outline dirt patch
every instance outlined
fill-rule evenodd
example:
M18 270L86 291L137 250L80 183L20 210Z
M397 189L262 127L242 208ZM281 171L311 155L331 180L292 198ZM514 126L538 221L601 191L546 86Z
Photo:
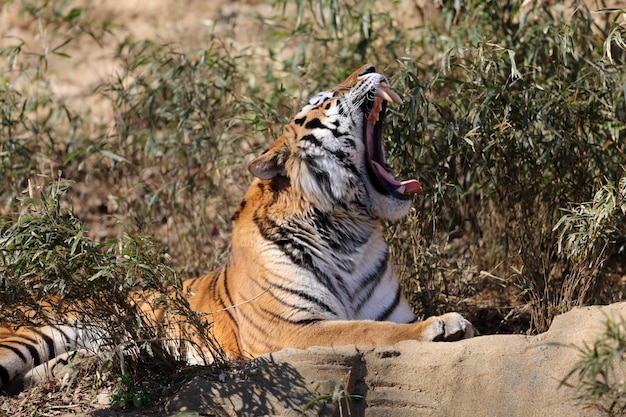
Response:
M182 50L188 51L205 45L209 36L232 36L244 45L251 41L251 30L257 13L269 12L270 7L263 3L189 0L183 1L168 1L150 0L130 1L114 0L103 2L85 0L68 2L64 10L68 11L74 8L84 8L84 17L75 25L60 25L57 31L53 31L40 19L34 19L23 12L21 2L12 2L0 8L0 46L23 44L23 48L30 52L46 56L48 71L54 94L63 99L69 99L74 106L87 106L95 117L110 124L113 120L112 109L102 107L102 103L94 102L94 91L98 85L107 82L120 73L121 69L115 55L126 39L147 39L162 43L180 44ZM53 52L68 35L73 40L58 50L63 56ZM89 31L99 36L97 40L90 36ZM89 22L87 28L81 22Z
M84 414L110 407L110 399L109 395L113 387L101 387L94 391L94 377L82 376L67 386L57 380L53 380L20 393L16 396L10 397L0 397L0 416L8 417L57 416Z

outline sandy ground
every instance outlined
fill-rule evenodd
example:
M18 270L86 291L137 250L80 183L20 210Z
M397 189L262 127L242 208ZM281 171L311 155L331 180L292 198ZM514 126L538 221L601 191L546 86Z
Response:
M108 122L112 117L112 110L98 107L101 103L85 102L86 97L93 99L92 93L98 85L116 76L121 70L114 57L119 45L127 38L136 40L151 39L161 42L179 44L183 51L203 46L211 35L229 37L236 40L242 48L255 42L252 27L256 13L271 15L272 7L262 2L238 2L190 0L141 0L137 1L109 0L101 1L71 1L71 6L84 6L86 10L86 20L96 28L107 22L112 22L110 32L101 37L101 44L75 29L66 30L75 39L61 49L72 59L56 55L51 52L65 36L57 36L44 27L43 21L35 21L20 13L21 5L18 1L0 7L0 46L13 45L23 41L25 50L45 54L48 64L48 71L54 94L79 106L87 106L93 110L94 115ZM70 5L64 10L71 10Z

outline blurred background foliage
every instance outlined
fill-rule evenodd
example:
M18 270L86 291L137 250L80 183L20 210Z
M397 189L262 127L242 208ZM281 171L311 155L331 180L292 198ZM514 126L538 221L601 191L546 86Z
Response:
M206 273L226 259L229 244L230 218L250 181L246 163L268 146L311 93L331 87L366 61L375 64L405 101L389 110L385 130L387 153L398 177L418 177L424 188L407 220L387 226L387 234L406 293L418 314L425 316L456 310L468 316L483 334L545 332L554 316L577 306L623 300L626 277L626 117L626 10L599 3L482 0L433 4L426 18L409 19L406 7L418 7L412 2L309 0L277 0L268 13L253 14L253 40L237 41L238 30L223 12L221 31L215 21L201 38L183 38L176 42L128 35L114 16L98 12L97 3L27 0L5 2L1 7L17 16L22 28L33 28L46 47L36 47L17 36L4 36L0 45L0 209L0 322L56 320L69 306L52 300L116 300L105 308L74 312L104 323L114 314L131 335L147 326L136 310L124 308L129 292L140 289L172 290L171 309L193 317L175 290L183 278ZM82 47L111 49L114 72L76 100L59 92L49 62L60 59L72 62ZM189 320L209 338L211 326L200 316ZM159 333L148 329L136 339L161 344Z

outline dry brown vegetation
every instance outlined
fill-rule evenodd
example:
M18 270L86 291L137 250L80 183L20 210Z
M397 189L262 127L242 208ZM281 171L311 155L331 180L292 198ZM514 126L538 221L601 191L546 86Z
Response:
M564 6L541 2L468 2L458 9L452 4L433 9L429 2L397 2L385 7L374 2L278 1L275 7L259 2L149 1L134 2L50 1L7 1L0 6L0 205L2 220L0 243L0 321L16 322L31 316L50 295L68 299L107 299L109 286L122 290L113 300L138 287L168 288L186 277L207 272L226 258L229 242L229 220L250 180L245 163L269 144L310 93L332 86L364 62L373 62L387 75L406 103L387 117L388 154L399 176L417 176L425 187L408 219L387 229L397 267L416 310L425 316L455 309L469 315L483 334L498 332L537 332L545 330L555 315L577 305L623 301L626 281L626 195L624 141L626 120L625 11L597 3ZM132 310L112 306L128 314L119 321L136 324ZM38 412L52 416L56 412L41 406Z

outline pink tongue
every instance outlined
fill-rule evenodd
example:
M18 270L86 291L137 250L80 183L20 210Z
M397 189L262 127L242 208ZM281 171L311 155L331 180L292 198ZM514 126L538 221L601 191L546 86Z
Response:
M404 186L403 194L415 194L421 192L422 190L421 184L417 180L413 179L400 182L396 180L379 164L375 161L371 160L372 165L385 180L394 187L396 188Z

